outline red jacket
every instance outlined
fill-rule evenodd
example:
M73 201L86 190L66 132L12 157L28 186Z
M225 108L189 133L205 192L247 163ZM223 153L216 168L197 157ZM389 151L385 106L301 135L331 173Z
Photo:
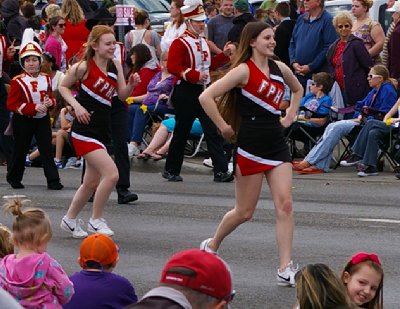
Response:
M56 100L52 95L51 81L50 76L44 73L40 73L38 77L35 78L26 73L23 73L17 76L12 79L7 100L7 109L12 112L27 116L39 118L45 116L38 113L34 107L38 104L42 104L46 95L53 101L53 108L56 104Z
M168 56L167 67L168 71L179 79L183 79L191 83L195 84L199 82L200 72L199 70L196 70L196 63L191 59L191 55L189 51L189 48L180 38L185 36L193 39L193 34L186 30L182 36L174 40L170 48ZM211 58L211 64L208 70L215 70L228 62L229 62L229 58L223 53L221 53ZM203 51L203 53L208 53L210 56L210 52L207 45L207 50Z

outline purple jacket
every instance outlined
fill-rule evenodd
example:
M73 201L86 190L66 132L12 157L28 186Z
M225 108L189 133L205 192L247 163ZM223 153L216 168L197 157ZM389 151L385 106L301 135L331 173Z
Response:
M63 304L67 303L71 298L74 293L73 285L63 270L60 264L46 253L35 253L18 259L15 254L6 255L0 263L0 287L10 293L24 308L34 308L61 309Z
M366 49L362 40L352 35L350 35L342 55L342 60L345 89L344 91L346 96L345 101L346 106L351 106L355 105L357 101L362 100L367 95L370 90L367 78L369 70L374 64L373 60ZM330 46L327 52L327 56L328 64L333 74L336 72L332 64L332 60L335 54L337 46L340 40L339 38Z

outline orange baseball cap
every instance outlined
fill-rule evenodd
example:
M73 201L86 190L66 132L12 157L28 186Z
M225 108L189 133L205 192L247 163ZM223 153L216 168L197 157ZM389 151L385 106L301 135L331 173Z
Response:
M108 236L102 234L96 233L85 238L82 242L80 248L80 263L81 267L84 267L88 261L93 261L98 263L103 266L113 264L117 261L118 257L118 247L112 239Z

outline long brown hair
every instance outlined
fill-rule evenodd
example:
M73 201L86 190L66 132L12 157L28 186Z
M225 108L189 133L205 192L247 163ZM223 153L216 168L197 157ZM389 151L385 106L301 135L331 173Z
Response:
M185 20L183 15L180 11L179 17L172 20L172 24L177 26L176 27L178 28L183 24ZM171 4L174 3L177 9L178 7L179 11L180 9L183 5L183 0L172 0L171 3Z
M239 46L237 52L230 69L232 69L245 62L249 60L253 53L252 48L250 45L252 41L256 39L260 33L266 29L272 28L269 25L263 22L249 22L244 28L240 37ZM238 89L234 88L222 96L218 103L218 108L222 116L227 123L231 125L233 130L237 133L240 127L241 119L239 114L236 100L237 94L237 90Z
M79 23L83 21L85 17L82 9L76 0L64 0L61 7L61 15L64 19L68 19L69 22L73 25L79 24Z

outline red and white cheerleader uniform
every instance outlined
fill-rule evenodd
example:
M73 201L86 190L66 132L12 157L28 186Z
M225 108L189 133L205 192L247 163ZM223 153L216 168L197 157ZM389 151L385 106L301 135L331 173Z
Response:
M246 63L249 69L250 73L248 82L246 86L238 90L238 107L242 120L237 139L236 160L242 175L249 175L267 171L285 162L291 162L291 156L287 145L284 140L284 130L280 122L281 112L279 107L284 93L284 87L282 74L278 66L273 60L269 60L270 75L269 79L250 59Z

